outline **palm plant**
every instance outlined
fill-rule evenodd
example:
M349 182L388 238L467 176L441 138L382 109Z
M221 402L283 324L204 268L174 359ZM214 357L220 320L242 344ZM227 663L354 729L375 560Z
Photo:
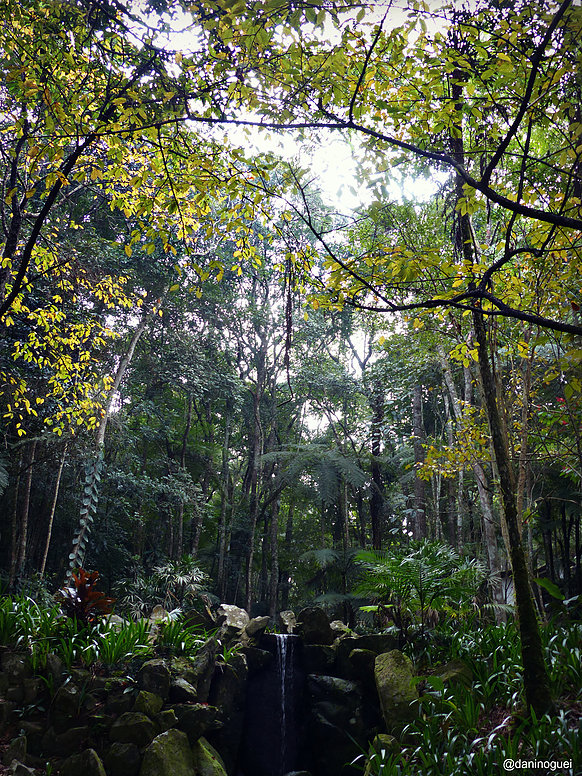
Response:
M356 587L356 592L373 600L375 605L363 607L364 611L381 611L387 614L399 628L406 632L408 625L419 617L421 633L425 632L429 613L444 613L451 617L465 616L474 610L474 599L480 585L487 575L484 565L478 560L461 558L453 548L444 543L424 540L410 545L386 551L361 551L357 555L365 570L364 580Z

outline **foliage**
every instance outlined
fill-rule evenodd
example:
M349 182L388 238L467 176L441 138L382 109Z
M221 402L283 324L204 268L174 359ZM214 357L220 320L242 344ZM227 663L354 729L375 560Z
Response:
M450 617L461 617L475 611L475 597L479 586L486 576L483 563L473 559L462 559L452 547L443 543L425 541L383 552L363 551L356 556L365 566L367 574L357 588L358 594L368 596L379 602L375 609L384 612L401 628L406 629L408 621L420 617L421 627L423 631L430 611L442 613Z
M404 745L401 752L370 751L359 756L356 762L364 768L364 761L369 761L369 776L411 776L416 773L450 776L465 771L485 776L500 769L505 758L563 761L572 760L573 769L559 772L576 773L582 762L582 750L577 730L576 712L569 709L571 692L580 686L578 653L569 666L568 655L572 647L579 650L580 626L576 624L560 629L558 633L545 632L546 651L550 659L552 678L560 677L559 683L553 685L556 696L563 699L564 707L553 716L547 715L539 719L522 719L519 715L523 702L521 686L521 660L516 628L513 624L466 629L457 625L438 629L444 638L449 634L451 640L445 651L433 654L435 659L460 659L472 670L473 682L469 688L459 685L447 688L438 677L428 675L422 680L426 690L420 699L420 717L408 725L403 735Z
M207 582L207 576L200 568L193 556L184 555L180 560L167 562L154 568L150 575L136 571L133 579L121 581L117 584L118 604L121 610L127 610L134 616L143 616L149 614L155 605L162 605L169 610L178 610L183 607L191 606L202 590Z
M63 611L68 617L84 624L91 623L99 617L112 611L114 599L108 597L96 587L99 577L98 571L88 572L81 568L76 573L72 573L70 583L58 592L57 597Z

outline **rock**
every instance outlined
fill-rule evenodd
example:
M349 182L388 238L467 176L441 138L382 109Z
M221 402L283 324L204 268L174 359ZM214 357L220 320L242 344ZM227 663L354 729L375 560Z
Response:
M222 623L227 626L241 631L249 624L250 620L248 613L243 609L231 604L221 604L217 611L217 615L219 622L222 617Z
M265 630L270 622L270 618L267 616L263 616L261 617L256 617L250 620L245 629L246 634L250 637L258 638Z
M242 738L247 696L247 687L248 669L244 655L240 654L233 654L227 664L221 667L215 672L208 698L210 704L221 710L224 723L222 727L209 735L210 743L220 751L226 766L228 773L233 772L237 758Z
M28 678L24 678L22 682L23 693L24 695L23 701L25 705L31 705L37 700L41 692L41 680L36 677L32 677Z
M335 662L336 652L333 646L318 644L305 644L303 648L303 663L305 670L308 674L332 674Z
M48 653L46 660L46 671L55 689L62 685L64 681L64 665L61 659L55 653Z
M24 701L24 688L20 685L15 686L10 686L6 689L5 694L6 700L14 703L18 705L22 705Z
M195 703L197 700L197 690L185 679L180 677L172 681L170 688L170 701L173 703Z
M330 627L334 632L336 636L340 636L344 634L348 635L352 633L352 631L349 626L344 623L340 620L334 620L330 622Z
M5 700L0 698L0 729L5 726L11 723L16 705L15 703Z
M179 730L173 729L157 736L145 750L139 773L139 776L200 776L195 768L193 755L188 742L187 736Z
M159 695L143 690L141 690L138 694L133 705L133 711L145 714L151 718L161 710L163 705L163 700Z
M196 769L196 776L227 776L227 774L224 763L218 753L205 738L200 738L195 744L192 750Z
M202 736L208 732L220 729L222 726L220 719L220 712L217 707L206 704L199 704L187 705L176 705L173 710L177 718L177 727L187 735L190 744L192 745Z
M120 689L117 689L107 696L106 705L108 711L116 715L120 715L133 709L135 701L132 693L124 691Z
M168 698L170 687L171 678L170 671L164 660L160 659L154 659L144 663L138 673L138 685L140 689L160 696L164 701Z
M412 664L409 658L397 649L378 655L375 660L375 679L382 712L387 731L391 734L399 734L404 726L410 721L415 718L418 712L418 688L412 683L413 675Z
M361 688L358 683L330 676L308 675L307 686L311 711L308 723L308 734L316 772L320 776L337 776L348 772L345 765L356 757L360 748L365 747L367 734L363 720L362 697Z
M153 623L157 623L170 621L171 617L167 610L161 605L155 605L150 615L149 620Z
M111 740L123 743L132 743L141 748L147 746L156 736L158 732L153 721L149 719L146 715L138 712L126 712L114 722L110 730L110 736Z
M330 627L327 615L323 609L319 607L307 607L299 613L298 618L297 631L306 644L323 644L328 645L332 643L334 639L334 634Z
M340 675L356 678L352 671L353 667L350 658L351 653L356 649L364 649L369 650L376 655L390 651L398 647L396 638L390 634L369 634L364 636L344 636L336 642L337 656L337 670Z
M174 676L181 677L191 684L196 690L196 694L198 702L206 702L215 668L216 656L218 649L218 640L214 637L210 637L193 658L174 658L171 663L171 671Z
M106 619L107 625L111 627L111 629L116 631L120 631L124 628L128 621L122 617L116 614L110 614Z
M22 654L7 651L2 654L0 662L1 671L7 676L10 685L18 684L24 679L32 676L32 671L26 656Z
M54 754L58 755L62 757L81 751L89 738L89 728L86 726L71 728L56 736L54 740Z
M54 712L69 718L77 717L79 713L81 697L78 687L70 682L59 687L53 699L52 708Z
M172 708L157 713L154 717L154 720L160 733L165 732L170 729L177 726L178 720L174 709Z
M60 772L60 776L107 776L102 762L97 753L92 749L87 749L81 753L68 757L61 765Z
M21 762L16 759L13 759L9 767L8 774L11 776L34 776L35 772L33 768L28 767Z
M142 759L138 748L135 744L128 743L114 742L110 747L104 758L104 764L106 768L108 776L137 776Z
M433 675L443 680L445 686L460 684L466 687L471 686L473 679L473 674L469 666L461 660L453 660L437 668Z
M263 669L267 665L274 659L273 654L267 650L260 649L252 646L247 646L240 649L240 653L244 655L246 659L249 671L252 674Z
M376 655L372 650L366 649L353 649L349 656L351 667L350 675L354 677L361 682L368 694L376 695L375 684L375 661Z
M293 634L297 625L297 622L295 614L292 610L285 610L278 613L278 622L282 633Z
M12 740L8 746L2 758L2 762L6 765L10 765L14 759L21 762L25 760L27 752L27 739L25 735L20 735Z
M378 767L382 768L382 763L386 755L390 756L398 753L401 749L399 742L393 736L386 734L379 734L375 736L370 748L381 758L379 762L377 757L373 760L369 757L365 766L364 776L373 776L379 772Z

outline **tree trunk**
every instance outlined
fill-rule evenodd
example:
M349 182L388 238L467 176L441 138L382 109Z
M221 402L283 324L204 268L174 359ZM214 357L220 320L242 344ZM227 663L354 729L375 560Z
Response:
M270 559L271 563L269 585L269 617L274 618L277 611L278 596L279 576L278 535L279 499L276 499L272 505L272 509L270 531Z
M500 495L508 532L510 556L513 577L524 674L524 682L527 705L534 710L538 718L553 708L549 679L546 669L540 632L530 585L525 551L523 547L515 498L515 485L497 404L497 392L488 355L486 331L483 313L476 307L473 312L473 320L478 351L479 369L492 444L498 472Z
M372 538L372 547L377 550L382 550L382 527L384 507L384 487L380 462L382 434L382 426L384 419L384 396L379 386L374 385L370 401L372 412L371 441L371 482L370 515Z
M21 509L21 516L19 529L18 556L16 571L17 578L24 575L27 554L28 532L28 528L30 505L30 499L33 471L35 460L37 444L37 440L35 438L30 444L23 498Z
M44 576L49 549L52 535L52 531L60 486L61 479L67 452L68 443L65 443L61 456L57 473L47 528L47 535L41 564L39 573L40 579Z
M418 467L424 462L425 456L423 443L425 438L422 411L422 390L420 385L415 385L413 392L413 423L415 475L414 486L414 513L413 534L415 539L421 539L426 538L427 534L425 488L425 482L418 475Z
M9 589L12 589L16 578L18 559L18 513L21 477L23 472L24 460L24 448L22 448L20 453L17 476L15 485L11 529L11 549L9 579Z

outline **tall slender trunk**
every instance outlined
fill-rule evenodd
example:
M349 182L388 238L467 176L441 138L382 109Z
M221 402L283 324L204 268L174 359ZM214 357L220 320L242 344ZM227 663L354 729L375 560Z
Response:
M510 555L513 577L524 674L524 683L527 703L539 717L552 708L552 702L549 679L546 669L540 631L530 584L525 552L523 546L515 497L515 485L502 424L497 405L497 392L488 355L486 331L483 313L476 308L473 312L473 320L478 351L480 375L492 444L498 472L500 495L508 532Z
M56 477L47 529L47 533L43 555L39 573L40 579L44 576L48 554L52 536L52 531L58 498L62 474L66 458L68 441L63 448Z
M377 550L382 549L382 528L384 505L384 487L382 475L382 468L380 462L382 434L382 426L384 419L384 396L381 387L374 385L370 401L372 412L371 441L371 482L370 515L372 538L372 547Z
M180 454L180 469L183 474L186 470L186 456L188 437L190 432L192 419L193 400L192 396L189 392L187 396L186 414L186 418ZM175 553L177 558L181 558L183 554L184 530L184 512L185 508L184 499L180 499L178 509L176 542Z
M11 549L9 579L9 588L11 589L15 581L17 569L18 557L18 513L21 477L23 472L24 462L24 448L22 448L20 453L18 467L16 482L15 484L11 526Z
M27 470L25 480L25 485L21 509L21 514L19 530L18 555L16 570L17 578L24 574L27 556L28 532L30 505L31 486L37 446L37 440L33 439L29 447L29 454L27 464Z
M524 686L527 704L539 718L553 707L548 674L546 669L540 631L530 584L525 552L523 547L515 496L515 484L502 420L499 409L497 388L489 356L485 319L481 308L475 305L472 310L472 319L478 355L479 374L484 403L498 476L501 505L507 528L519 629L524 676ZM455 69L452 75L452 96L457 110L458 122L451 137L452 155L461 166L465 166L462 119L463 111L463 83L465 76L462 70ZM474 246L470 215L458 213L455 235L457 252L468 274L471 270L474 258ZM460 202L464 196L464 182L458 173L455 180L456 201Z
M270 559L271 563L269 583L269 614L271 618L274 618L277 611L279 580L279 565L278 542L278 520L280 503L278 498L273 502L271 515L270 534Z
M230 406L227 406L226 410L224 438L222 448L221 477L221 500L218 530L218 554L217 587L219 593L219 597L223 600L226 587L225 583L226 529L226 518L228 505L232 500L231 480L228 459L230 444L230 437L232 418L232 412Z
M263 432L260 414L261 402L264 380L264 353L260 356L262 362L257 371L257 379L256 390L253 397L253 429L250 481L249 520L249 530L247 556L245 602L246 609L250 612L253 595L253 572L255 536L259 509L260 473L260 462L263 449Z
M425 438L422 414L422 390L420 385L415 385L413 392L413 433L414 439L413 443L414 451L415 472L414 489L414 514L413 533L415 539L424 539L427 535L425 484L424 480L418 476L417 468L424 462L425 456L423 443Z
M139 322L131 337L126 351L118 365L115 376L107 397L102 418L95 439L95 458L87 465L84 486L83 501L78 526L69 556L68 577L74 569L82 564L84 559L86 543L97 508L106 429L113 407L116 395L125 374L132 360L137 345L144 331L151 312L144 305Z

